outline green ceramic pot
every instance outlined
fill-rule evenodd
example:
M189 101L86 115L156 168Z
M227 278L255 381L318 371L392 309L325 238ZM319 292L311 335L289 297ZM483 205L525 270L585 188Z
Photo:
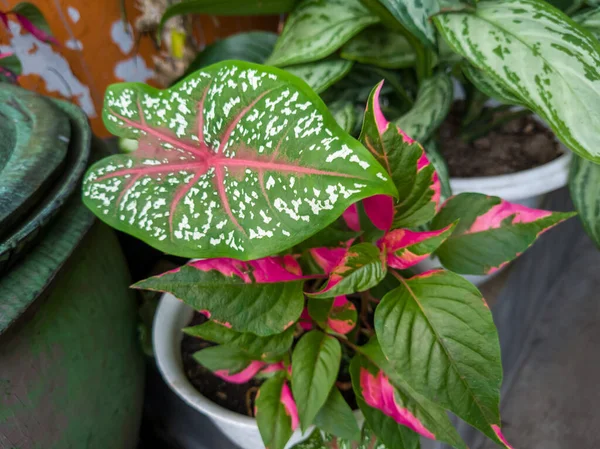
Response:
M136 336L137 308L134 296L128 288L130 281L128 269L114 232L93 218L80 201L79 183L89 159L91 134L84 114L77 108L67 103L44 99L16 88L5 88L3 84L0 93L0 253L0 449L133 449L136 444L141 413L143 386L143 360ZM101 142L93 141L91 154Z

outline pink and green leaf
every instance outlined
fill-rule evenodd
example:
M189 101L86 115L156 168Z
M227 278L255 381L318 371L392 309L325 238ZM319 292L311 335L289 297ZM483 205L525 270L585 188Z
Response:
M541 234L561 222L575 215L574 213L555 212L528 208L524 206L507 202L499 198L473 193L464 193L448 199L432 222L432 229L442 229L459 219L459 222L454 232L440 247L436 253L445 267L453 271L464 274L487 274L495 271L517 257L530 247Z
M238 61L225 61L196 72L169 89L160 91L142 84L128 83L113 85L107 90L103 115L108 130L118 136L139 140L137 152L111 156L93 165L84 179L84 202L100 218L117 229L127 232L168 253L186 257L232 257L245 260L260 258L290 248L331 224L355 201L377 194L396 196L397 191L387 173L361 144L339 128L323 102L303 81L279 69Z
M202 260L191 262L175 270L138 282L134 288L170 293L196 310L205 312L212 319L238 332L248 332L264 337L280 333L292 326L298 319L304 306L303 284L305 279L296 260L291 256L265 258L247 262L227 258Z
M17 56L13 53L0 53L0 75L1 75L13 81L21 74L22 70L22 66L20 61Z
M60 44L52 34L49 25L38 7L31 3L24 2L16 5L10 12L10 13L14 14L17 20L25 30L31 34L40 41L57 45Z
M253 360L245 351L225 345L219 345L206 348L193 354L193 356L196 361L219 377L231 383L246 383L257 374L260 370L266 366L264 362Z
M299 423L297 407L286 379L285 373L280 371L263 383L256 398L256 404L255 411L258 427L262 438L266 448L271 449L283 449L286 445Z
M357 313L356 306L343 295L332 298L321 299L315 298L310 298L308 302L308 310L312 318L318 323L321 328L326 329L339 334L347 334L355 328L357 321Z
M386 254L387 266L402 270L409 268L424 260L436 250L452 233L455 224L451 224L442 229L434 231L429 231L417 232L406 229L396 229L386 234L378 243L379 248Z
M365 291L381 282L387 272L387 267L383 255L378 248L369 243L360 243L347 249L318 249L312 252L314 258L317 250L321 258L322 267L326 267L325 272L329 274L327 282L321 290L315 293L307 293L307 295L316 298L330 298Z
M408 136L394 124L390 124L382 113L379 101L379 95L384 82L380 82L371 92L365 113L360 140L387 171L397 187L399 194L398 201L384 194L371 197L363 200L365 211L376 227L385 231L397 228L418 226L428 222L434 216L439 205L441 194L441 186L438 174L428 159L422 146Z

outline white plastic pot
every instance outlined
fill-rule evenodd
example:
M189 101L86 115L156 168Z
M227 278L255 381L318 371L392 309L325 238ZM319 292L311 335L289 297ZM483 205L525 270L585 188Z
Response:
M247 416L236 413L220 406L208 399L198 392L189 381L184 372L180 346L183 335L181 329L188 325L193 315L193 309L169 294L164 294L156 311L153 326L153 347L157 365L166 383L177 395L198 412L208 416L221 431L234 443L244 449L265 449L255 419ZM310 435L312 427L303 435L298 429L286 447L290 447ZM361 421L360 413L356 412L357 420Z

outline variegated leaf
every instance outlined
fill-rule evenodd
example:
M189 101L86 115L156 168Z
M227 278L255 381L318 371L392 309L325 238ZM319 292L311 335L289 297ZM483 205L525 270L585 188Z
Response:
M310 298L308 302L308 310L311 317L318 323L321 328L341 334L347 334L353 330L357 323L357 313L356 306L343 295L332 298L319 299L315 298Z
M493 426L500 426L499 393L502 377L499 341L490 311L478 290L461 276L450 272L439 270L424 273L402 281L401 285L384 296L375 312L375 329L382 350L392 367L420 394L451 411L495 441L501 443Z
M589 32L578 26L563 13L541 0L508 0L500 2L493 0L481 0L476 8L468 11L437 14L433 19L444 38L454 49L496 82L501 84L524 104L543 118L562 141L575 152L587 159L600 162L600 135L597 131L600 121L600 44Z
M340 53L341 57L350 60L386 68L403 68L413 66L416 58L414 50L404 35L396 31L380 26L374 26L364 30L343 46Z
M193 354L193 356L196 361L206 368L210 370L217 376L228 382L239 384L246 383L251 379L262 369L267 365L261 361L254 360L243 350L223 345L219 345L206 348Z
M177 269L136 283L134 288L170 293L196 310L202 312L210 318L238 332L250 332L263 337L281 333L294 324L301 314L304 303L304 297L302 291L304 278L299 265L291 255L282 257L273 257L245 262L233 259L208 259L191 262Z
M424 141L430 137L443 121L446 117L452 104L454 97L453 83L450 77L444 73L440 73L423 81L420 86L416 101L412 109L406 114L395 121L395 124L414 140L420 141Z
M595 7L587 10L577 14L572 17L573 21L574 20L592 33L597 40L600 40L600 5Z
M382 87L382 82L371 92L365 114L360 140L387 170L399 191L399 200L395 201L387 195L378 195L365 199L363 203L366 213L377 228L386 231L393 228L414 227L428 222L434 216L440 201L441 191L438 175L428 159L422 146L394 124L390 124L384 117L379 104L379 94Z
M458 220L454 233L440 246L436 253L444 267L461 274L488 274L496 271L517 257L536 241L539 235L575 214L532 209L518 204L509 203L499 198L475 193L463 193L447 200L432 222L431 229L441 229Z
M569 179L569 186L573 202L581 220L588 234L600 249L600 165L591 162L578 157L574 156L571 163Z
M461 63L462 70L465 75L482 93L503 103L518 105L522 101L518 98L509 90L505 86L483 72L468 62Z
M352 67L353 62L341 59L333 58L320 61L308 63L285 67L285 70L302 79L317 93L321 93L345 76L346 76Z
M357 0L301 0L288 17L282 33L267 64L278 66L284 66L316 61L330 55L367 26L379 21L378 17L373 14Z
M353 202L377 193L396 194L395 188L384 170L361 144L342 131L318 96L302 81L286 72L249 63L227 61L195 73L170 89L159 91L136 82L112 85L107 91L103 118L108 130L119 136L140 140L136 153L108 157L94 164L85 177L83 191L84 203L98 216L116 229L132 234L164 252L185 257L232 257L245 260L254 259L279 252L296 244L329 225Z
M441 187L441 201L444 201L452 195L452 190L450 184L450 176L448 166L446 161L439 149L439 143L435 140L432 139L424 143L424 147L427 157L433 166L438 176Z

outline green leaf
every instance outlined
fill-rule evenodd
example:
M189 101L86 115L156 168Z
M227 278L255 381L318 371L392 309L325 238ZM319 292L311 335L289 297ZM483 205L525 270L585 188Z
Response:
M413 108L406 114L395 121L396 125L400 127L408 136L418 141L426 141L444 120L448 114L454 98L454 93L452 81L448 74L440 73L422 82Z
M290 73L302 79L317 93L321 93L348 74L353 64L353 62L335 58L325 60L303 64L285 67L284 69Z
M571 18L592 33L597 40L600 40L600 6L595 7L587 10L577 14Z
M233 374L242 371L252 360L245 351L227 346L222 346L220 345L206 348L193 354L193 358L199 363L208 369L214 372L223 370Z
M22 72L22 66L20 61L16 55L7 53L3 53L5 54L0 54L0 76L3 72L2 68L3 69L9 72L10 76L19 76Z
M406 37L400 33L381 26L374 26L364 30L343 46L341 50L341 57L350 60L386 68L401 68L412 67L415 62L415 54L413 49Z
M517 105L522 102L509 90L502 84L495 81L494 78L488 76L481 70L464 61L461 65L462 70L465 75L482 93L503 103Z
M438 249L436 253L444 267L461 274L486 274L494 272L518 256L534 243L541 233L574 215L574 213L563 213L532 209L518 204L512 204L498 198L475 193L463 193L449 199L443 206L432 222L431 229L441 229L459 220L454 232Z
M338 388L334 386L330 392L326 402L315 417L315 426L333 436L351 441L354 440L358 441L360 437L360 430L352 410L342 395Z
M261 31L249 31L251 32L241 33L217 41L209 45L200 52L190 64L182 77L183 78L198 70L216 63L228 60L239 60L257 63L263 63L270 55L277 39L277 34L271 32Z
M502 370L498 338L491 314L479 291L462 277L453 273L439 270L422 274L404 281L401 286L385 295L375 312L375 328L382 349L389 362L418 393L448 409L495 441L500 442L492 427L500 425L499 404L499 390L502 379Z
M337 377L341 359L341 348L339 342L334 338L320 331L314 330L304 335L295 346L292 356L292 391L298 407L298 413L302 429L305 430L310 426L321 408L326 402Z
M298 319L304 306L303 279L298 273L300 268L291 256L284 258L271 258L252 261L247 263L231 259L209 259L192 262L180 268L136 283L133 287L147 290L169 292L193 308L226 325L239 332L250 332L263 337L281 333Z
M584 159L574 156L571 163L569 178L569 186L573 202L586 231L599 248L600 246L600 166Z
M26 2L22 2L17 4L9 13L15 14L17 19L23 28L37 39L43 42L57 44L59 43L53 36L50 28L40 9L34 4Z
M293 449L389 449L381 442L377 440L377 438L367 426L364 426L360 436L360 442L348 439L341 439L329 433L315 429L307 440L301 442L293 446Z
M315 293L307 293L307 295L317 299L330 298L365 291L379 283L385 277L387 270L383 257L378 248L369 243L360 243L350 247L336 264L331 272L326 285L319 291ZM327 251L326 247L313 250L316 251Z
M301 0L296 8L292 11L287 20L282 33L276 45L273 53L267 62L269 65L284 66L316 61L330 55L355 35L367 26L376 23L379 19L368 11L358 0Z
M184 328L183 332L190 336L199 338L216 343L238 349L250 355L255 359L270 358L286 353L291 347L293 341L295 328L291 326L282 333L266 337L260 337L254 334L248 333L238 332L214 321L208 321L200 325Z
M356 111L354 106L352 102L348 101L339 101L329 105L329 109L337 123L343 130L349 133L352 133L356 126L357 118Z
M258 427L263 441L266 447L270 449L283 449L291 437L295 428L294 424L295 410L286 380L284 372L279 372L262 384L256 399L256 418Z
M264 15L268 15L285 13L290 11L296 6L296 0L263 0L259 1L237 0L183 0L179 2L172 4L165 10L158 27L157 34L160 35L165 24L169 19L180 15L193 14L202 14L227 16Z
M304 82L284 71L239 61L226 61L197 72L169 89L160 91L138 83L123 83L110 86L107 91L103 117L109 131L118 136L139 140L137 152L110 156L94 164L85 176L83 191L84 203L100 218L116 229L126 232L169 254L190 258L227 257L249 260L280 252L304 240L330 224L350 205L360 199L380 193L396 196L395 188L384 170L361 144L341 130L322 101Z
M448 167L446 161L440 152L438 141L431 139L424 144L424 149L427 157L433 166L438 175L441 186L441 201L443 201L451 196L452 196L452 190L450 184L450 176Z
M478 2L478 7L471 12L438 13L433 19L443 37L454 50L519 99L521 103L534 111L547 122L561 141L579 155L600 163L600 134L596 132L600 116L600 43L563 13L541 0L509 0L501 2L487 0Z
M584 0L547 0L549 4L563 11L569 15L585 4Z

